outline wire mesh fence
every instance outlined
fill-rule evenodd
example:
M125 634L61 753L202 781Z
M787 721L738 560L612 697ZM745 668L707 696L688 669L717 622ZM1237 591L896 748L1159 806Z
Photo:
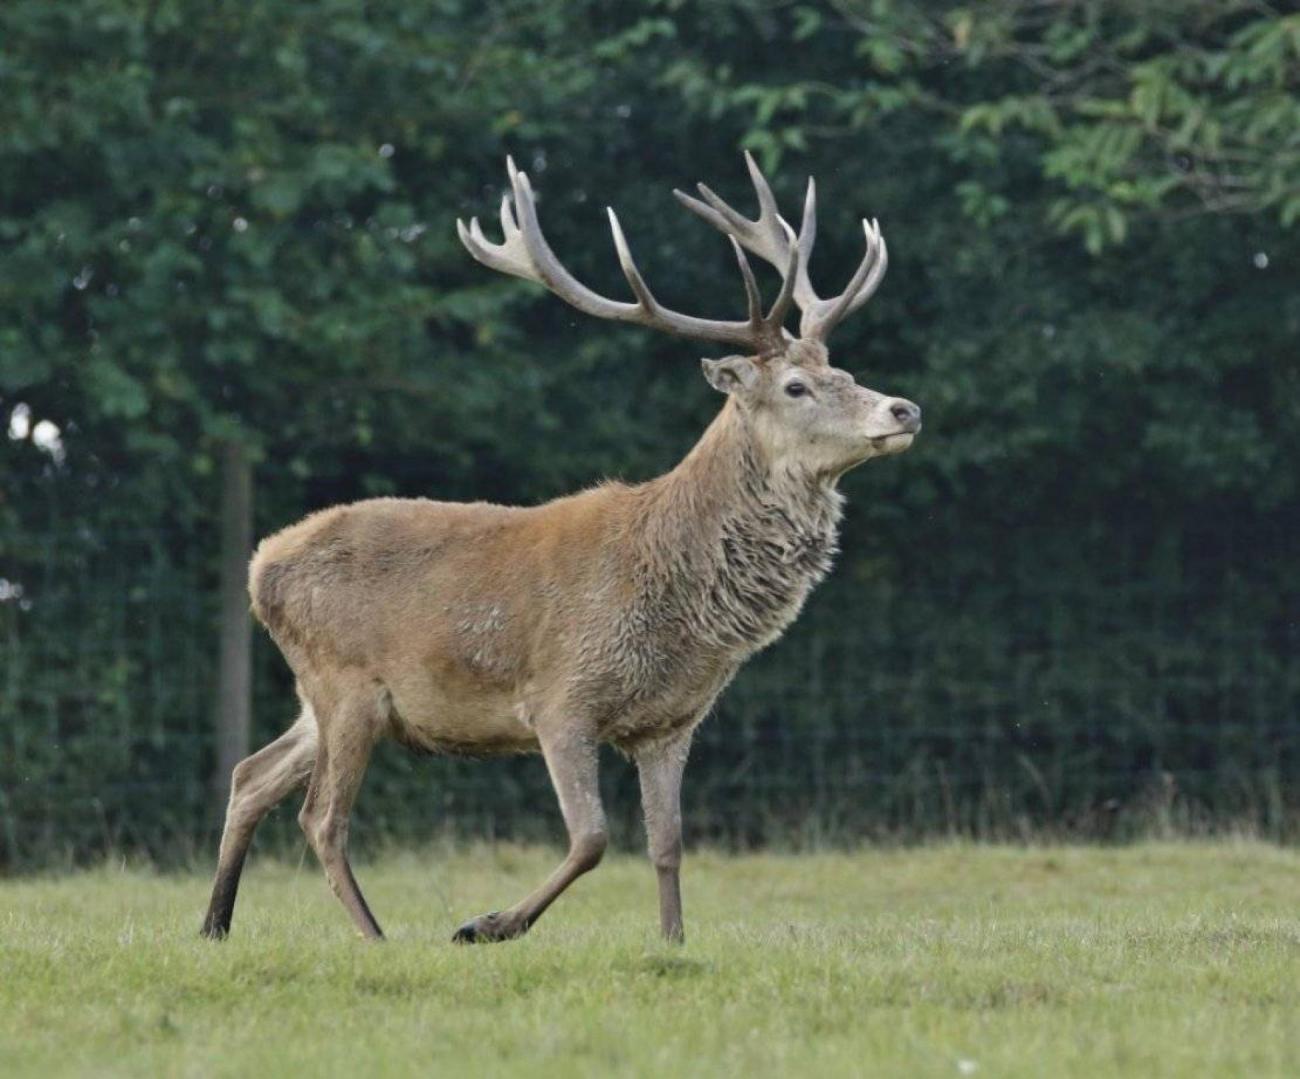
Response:
M920 558L889 569L846 559L786 638L751 662L698 733L686 784L685 807L691 839L729 843L832 842L867 837L951 834L1001 838L1050 833L1105 837L1158 827L1242 827L1280 838L1300 832L1300 635L1283 558L1240 559L1225 545L1163 561L1118 555L1111 535L1068 543L1072 565L1062 563L1061 546L1022 536L999 566ZM0 857L9 868L76 860L126 848L165 857L207 849L221 818L212 791L216 607L209 561L182 558L200 538L160 536L153 528L118 528L106 534L85 529L6 538L7 564L22 568L0 602ZM558 834L559 818L542 763L532 758L487 761L417 758L392 745L378 753L359 803L354 835L415 839L437 834L534 838ZM269 740L292 719L294 703L289 675L269 639L257 635L254 742ZM636 783L631 765L610 754L603 782L616 835L631 843L637 833ZM282 812L267 834L291 835L293 814ZM1256 537L1248 550L1273 549Z

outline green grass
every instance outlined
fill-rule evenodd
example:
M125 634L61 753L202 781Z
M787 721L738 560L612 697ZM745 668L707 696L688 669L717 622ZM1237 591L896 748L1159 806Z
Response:
M7 1075L368 1075L372 1074L1041 1076L1300 1075L1300 853L1252 842L1101 848L951 846L792 856L693 854L684 877L688 943L677 949L656 941L653 873L638 857L614 856L572 890L521 942L454 948L447 940L460 919L517 899L550 868L554 852L508 847L389 856L357 873L390 939L375 946L357 940L315 866L255 861L245 879L231 939L218 945L197 938L207 878L107 868L70 876L0 882L0 1073Z

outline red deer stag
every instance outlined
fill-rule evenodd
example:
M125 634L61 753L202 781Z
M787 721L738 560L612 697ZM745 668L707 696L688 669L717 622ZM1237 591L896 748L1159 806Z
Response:
M263 541L249 566L252 605L295 673L302 714L285 734L236 766L205 933L220 938L229 930L242 864L257 822L290 791L308 786L299 821L334 890L365 937L383 936L348 866L348 819L373 747L385 736L423 751L481 754L541 751L568 830L568 855L544 883L510 909L478 916L456 930L458 942L500 941L523 935L567 886L602 860L607 828L597 783L598 744L611 743L637 764L650 857L657 872L662 933L682 939L680 783L693 731L746 659L781 635L832 563L842 507L836 481L867 459L906 450L921 427L918 405L858 386L850 375L829 365L825 340L836 325L870 298L886 271L887 249L876 222L864 222L866 253L842 294L820 299L807 276L815 229L815 192L810 179L798 236L779 214L771 190L752 159L747 158L761 213L750 221L701 184L702 201L676 191L684 206L726 234L734 249L749 305L746 319L726 322L677 313L658 302L637 269L615 213L608 211L614 245L636 302L616 302L585 287L562 266L542 234L529 178L509 161L510 192L501 201L502 244L487 241L476 218L457 230L470 255L489 268L537 282L585 313L723 343L739 353L702 361L704 377L727 400L694 449L669 473L640 484L607 483L533 508L382 498L323 510ZM745 251L775 265L784 283L766 314ZM784 328L792 303L802 311L798 338Z

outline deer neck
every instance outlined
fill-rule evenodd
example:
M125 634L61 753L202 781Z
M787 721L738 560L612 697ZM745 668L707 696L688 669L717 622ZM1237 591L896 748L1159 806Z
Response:
M836 549L842 499L829 481L788 468L767 458L736 403L730 399L693 449L674 470L647 485L645 511L640 518L643 575L658 600L673 605L702 635L716 637L716 643L744 653L773 641L796 616L806 596L830 568Z

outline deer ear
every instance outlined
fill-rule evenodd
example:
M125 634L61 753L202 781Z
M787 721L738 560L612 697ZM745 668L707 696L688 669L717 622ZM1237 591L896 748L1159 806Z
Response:
M705 378L714 389L725 394L730 394L738 390L749 390L757 383L758 372L755 364L751 358L740 356L730 356L718 359L702 358L701 365Z

